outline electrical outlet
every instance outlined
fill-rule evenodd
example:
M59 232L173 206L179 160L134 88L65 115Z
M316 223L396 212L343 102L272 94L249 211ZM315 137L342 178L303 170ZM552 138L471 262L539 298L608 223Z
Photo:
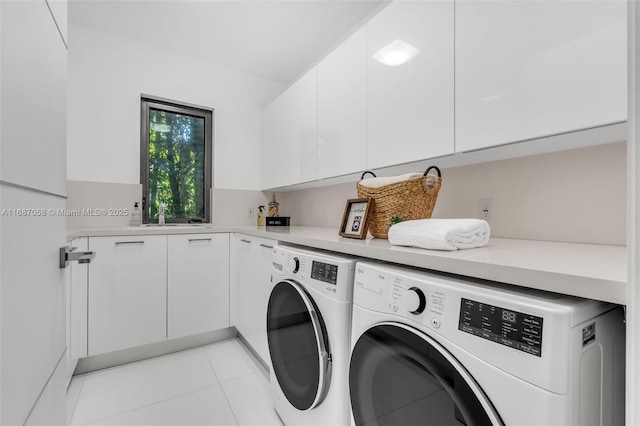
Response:
M482 219L486 220L487 222L491 222L493 211L492 204L492 200L490 199L481 199L479 203L479 218Z
M254 218L255 210L253 207L249 207L248 210L248 218Z

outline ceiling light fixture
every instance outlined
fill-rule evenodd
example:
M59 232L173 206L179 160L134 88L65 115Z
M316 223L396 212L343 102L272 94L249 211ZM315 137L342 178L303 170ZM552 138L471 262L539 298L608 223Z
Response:
M397 39L392 42L375 53L373 54L373 58L382 64L394 67L401 65L409 61L419 54L419 49L404 41L399 39Z

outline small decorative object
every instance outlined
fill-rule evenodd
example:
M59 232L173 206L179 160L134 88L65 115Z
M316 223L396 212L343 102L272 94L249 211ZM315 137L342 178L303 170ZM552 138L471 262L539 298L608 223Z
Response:
M371 198L360 198L356 199L351 199L347 200L342 222L339 232L339 235L344 237L362 239L366 238L369 224L369 217L374 205L374 200Z
M262 205L258 207L259 211L257 217L257 226L265 226L265 211L264 213L265 207L266 206Z
M276 217L267 217L266 220L266 225L267 227L274 226L290 226L290 217L280 216Z
M403 220L402 216L398 215L395 215L391 217L389 221L389 227L393 226L394 225L403 221Z
M272 200L273 201L269 202L268 216L271 217L275 217L279 216L279 212L278 208L279 204L276 200L275 192L274 191Z

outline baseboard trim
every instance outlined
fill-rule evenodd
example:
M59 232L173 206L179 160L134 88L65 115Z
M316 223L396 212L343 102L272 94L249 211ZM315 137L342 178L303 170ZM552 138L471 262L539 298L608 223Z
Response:
M177 352L234 338L238 336L238 330L234 327L194 335L136 347L88 357L79 360L73 375L82 374L129 363Z
M265 373L268 379L270 371L269 367L263 359L259 356L257 352L240 332L238 332L238 336L237 336L239 339L249 351L260 365L262 366L264 370L263 373Z

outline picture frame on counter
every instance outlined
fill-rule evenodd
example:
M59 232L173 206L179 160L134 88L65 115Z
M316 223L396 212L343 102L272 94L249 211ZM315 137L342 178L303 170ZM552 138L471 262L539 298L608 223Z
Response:
M347 200L339 233L340 236L350 238L365 239L367 235L370 215L374 206L375 200L372 198L359 198Z

